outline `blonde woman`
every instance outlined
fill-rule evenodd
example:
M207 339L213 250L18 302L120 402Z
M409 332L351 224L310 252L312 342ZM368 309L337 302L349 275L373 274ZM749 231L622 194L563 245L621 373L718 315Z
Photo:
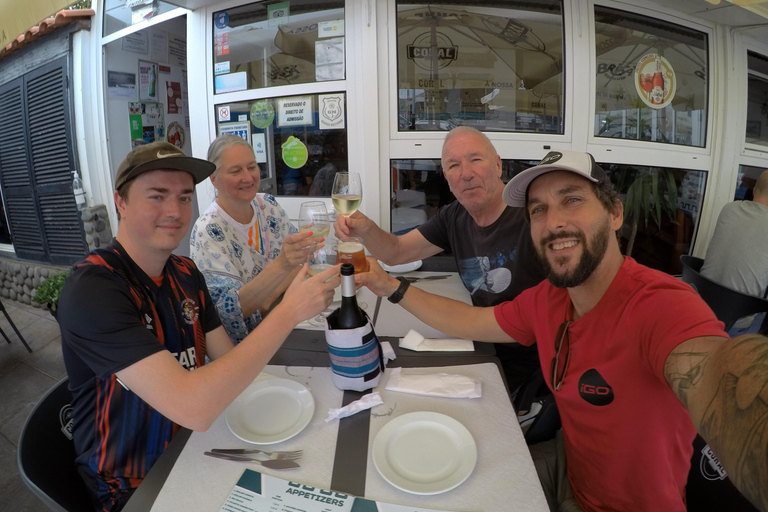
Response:
M258 193L261 173L252 148L246 140L234 135L223 135L214 140L208 150L208 158L217 168L209 178L216 190L216 199L195 223L190 240L190 255L204 276L210 293L226 330L234 342L238 343L256 327L277 298L283 293L307 257L310 233L299 233L272 195Z

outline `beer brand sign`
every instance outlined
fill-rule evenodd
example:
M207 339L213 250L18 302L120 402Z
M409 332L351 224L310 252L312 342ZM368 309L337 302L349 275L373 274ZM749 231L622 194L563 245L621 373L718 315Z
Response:
M661 109L665 107L673 100L676 90L676 74L669 61L659 54L650 53L641 57L635 67L634 78L635 86L639 97L646 105L654 109Z
M417 37L412 44L407 45L407 58L413 61L416 66L426 71L433 71L432 63L437 62L437 69L442 69L458 58L458 49L447 36L439 32L436 33L434 42L433 43L431 31Z

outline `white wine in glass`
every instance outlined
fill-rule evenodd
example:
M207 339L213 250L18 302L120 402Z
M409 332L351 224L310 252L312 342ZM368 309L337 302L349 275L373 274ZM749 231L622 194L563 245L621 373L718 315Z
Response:
M333 204L336 211L343 215L350 215L357 210L362 200L362 189L360 175L355 172L349 172L347 173L337 173L335 176L331 195Z
M327 238L330 231L330 218L325 205L322 201L303 202L300 207L299 224L299 232L312 231L312 238Z

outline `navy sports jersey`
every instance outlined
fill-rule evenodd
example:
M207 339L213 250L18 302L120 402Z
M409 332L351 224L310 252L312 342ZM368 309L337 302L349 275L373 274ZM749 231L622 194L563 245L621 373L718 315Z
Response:
M221 325L202 276L190 259L172 255L165 265L162 281L159 285L136 265L117 241L113 240L106 248L95 250L68 275L60 297L58 319L62 334L62 349L73 399L73 429L78 468L86 483L106 510L119 510L124 504L174 436L180 427L166 418L117 381L115 373L161 350L169 350L186 369L192 370L205 364L206 347L205 334Z

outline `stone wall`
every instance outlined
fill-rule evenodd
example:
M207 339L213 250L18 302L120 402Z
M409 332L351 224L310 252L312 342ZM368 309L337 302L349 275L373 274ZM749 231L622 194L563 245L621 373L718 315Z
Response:
M49 277L67 269L68 267L53 266L39 263L24 262L14 259L0 257L0 282L2 286L0 293L2 297L37 307L45 307L45 304L37 304L32 301L35 291L42 281Z
M70 268L70 266L55 266L50 264L22 261L9 257L0 257L0 295L5 299L9 299L37 307L45 307L46 305L33 302L32 299L38 286L48 277ZM89 252L108 243L113 238L105 205L96 205L83 209L81 215L88 245Z

